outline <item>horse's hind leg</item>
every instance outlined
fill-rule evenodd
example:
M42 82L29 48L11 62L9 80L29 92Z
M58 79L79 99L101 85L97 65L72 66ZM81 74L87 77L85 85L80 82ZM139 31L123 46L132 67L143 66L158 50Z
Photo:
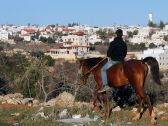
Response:
M156 119L157 119L155 114L153 110L153 106L151 104L149 96L145 93L144 88L139 88L139 90L137 90L139 95L140 95L140 96L144 101L145 102L147 103L149 111L149 113L151 117L151 124L156 124L157 123Z
M136 114L133 118L133 120L139 120L140 119L142 115L141 112L142 104L142 100L141 96L138 95L138 108Z
M149 113L151 117L151 124L156 124L158 122L156 120L157 118L154 112L153 107L151 104L150 99L148 95L146 95L145 99L144 99L147 104L149 109Z

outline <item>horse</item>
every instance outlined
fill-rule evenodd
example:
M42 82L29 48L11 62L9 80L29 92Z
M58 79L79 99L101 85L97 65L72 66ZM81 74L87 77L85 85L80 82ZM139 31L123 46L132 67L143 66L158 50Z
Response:
M125 61L120 62L112 66L112 67L107 70L107 74L108 84L111 87L118 88L131 84L134 88L138 97L138 108L133 120L139 120L142 116L141 110L143 102L147 103L149 111L149 113L151 117L151 123L156 125L157 121L156 114L155 114L149 97L145 91L144 87L145 81L147 77L148 74L151 73L153 80L159 85L161 85L159 70L159 66L158 62L155 58L151 57L147 57L141 60L136 59L132 59ZM98 111L98 94L99 96L98 89L99 90L103 87L102 83L101 70L102 66L109 60L106 58L99 57L95 57L93 58L89 58L80 60L78 73L80 76L80 83L85 85L90 74L93 74L95 80L98 86L97 90L95 90L93 102L94 107L95 111ZM103 100L103 105L104 115L105 119L108 119L109 115L108 105L107 101L107 92L103 92L102 94Z

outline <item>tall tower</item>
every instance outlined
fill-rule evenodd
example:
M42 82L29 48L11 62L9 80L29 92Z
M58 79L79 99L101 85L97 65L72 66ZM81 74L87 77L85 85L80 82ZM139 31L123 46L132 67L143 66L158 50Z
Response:
M149 22L153 22L153 19L152 14L151 12L148 16L148 20Z

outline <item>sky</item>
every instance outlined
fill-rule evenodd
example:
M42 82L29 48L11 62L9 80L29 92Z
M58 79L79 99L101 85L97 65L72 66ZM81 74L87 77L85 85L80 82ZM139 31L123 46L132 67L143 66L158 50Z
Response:
M83 25L96 26L122 25L147 25L148 21L148 14L151 13L153 14L153 22L158 23L162 20L164 22L168 22L168 14L167 16L168 8L168 0L0 0L0 24L8 24L23 25L27 25L28 23L33 24L41 25L54 24L62 24L66 25L70 23L77 22Z

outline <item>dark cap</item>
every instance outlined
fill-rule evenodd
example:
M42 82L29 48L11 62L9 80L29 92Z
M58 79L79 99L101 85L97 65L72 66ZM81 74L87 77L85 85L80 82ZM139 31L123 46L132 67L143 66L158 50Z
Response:
M119 28L116 32L117 36L123 36L123 31L120 29Z

